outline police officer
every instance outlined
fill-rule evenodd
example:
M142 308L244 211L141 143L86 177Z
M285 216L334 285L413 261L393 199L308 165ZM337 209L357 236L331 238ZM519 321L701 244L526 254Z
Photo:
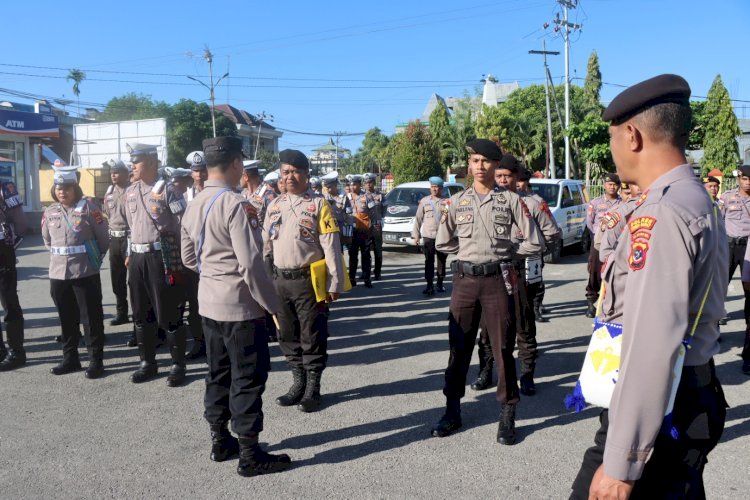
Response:
M273 288L272 281L264 269L262 253L262 231L254 207L234 190L243 174L241 139L234 137L218 137L202 141L208 168L204 188L187 207L181 226L182 255L185 265L200 275L199 295L200 309L207 341L209 371L206 378L205 417L209 424L212 438L211 460L222 462L239 453L238 474L246 477L282 471L290 466L288 455L270 455L261 448L258 439L263 428L262 397L270 366L264 310L276 313L280 308L280 301ZM238 440L229 433L228 424L230 419Z
M338 193L338 172L334 171L320 178L326 189L325 199L329 204L336 220L340 231L340 238L342 246L342 251L345 246L351 244L353 229L352 223L353 217L353 212L351 203L347 195Z
M275 192L277 196L281 194L279 183L279 170L274 170L276 171L269 172L264 176L263 181L267 185Z
M375 205L373 209L374 217L372 223L372 228L369 241L369 247L372 251L374 256L374 280L381 280L382 262L382 251L383 241L382 228L384 209L384 196L380 191L375 189L376 174L366 173L363 177L365 184L365 189L368 194L371 195Z
M164 170L165 174L165 178L171 182L176 192L180 193L188 202L187 197L188 193L193 193L192 188L194 182L192 176L192 172L190 169L169 167L165 167Z
M458 259L452 263L453 283L449 313L449 333L450 353L443 392L447 400L447 411L432 431L432 436L445 437L461 427L460 400L464 395L467 374L481 317L487 330L498 367L497 399L502 404L497 438L500 444L515 444L515 412L519 397L511 339L515 337L515 322L514 305L518 292L516 284L518 280L512 258L538 255L541 250L541 236L528 211L524 208L519 196L496 185L494 175L502 156L501 148L487 139L476 139L467 144L470 171L474 178L473 186L452 196L448 207L443 213L436 240L436 250L457 255ZM519 244L511 241L514 222L525 238Z
M537 293L535 287L542 278L542 259L544 248L532 258L515 259L516 266L519 277L518 283L519 287L518 300L515 305L516 323L516 338L518 345L518 356L521 368L520 391L522 395L533 396L536 392L534 376L538 353L536 335L535 314L533 306L534 297ZM552 246L560 239L561 231L548 209L545 211L535 198L521 195L521 200L544 237L544 247ZM483 327L478 346L480 370L477 380L470 386L475 390L482 390L491 386L492 353L486 329ZM517 192L516 179L520 172L520 167L516 158L510 154L504 154L495 172L495 180L497 185L512 192ZM524 233L514 224L512 235L512 241L519 244L524 240Z
M24 342L24 319L17 292L16 248L20 243L27 228L27 224L23 208L23 203L13 182L5 181L0 181L0 302L5 312L5 328L8 339L7 350L2 338L2 328L0 328L0 371L9 371L24 365L26 361L26 354L23 346Z
M190 175L193 180L192 186L187 189L184 197L187 202L191 201L203 188L207 175L206 163L205 161L203 151L194 151L187 155L186 160L190 168Z
M719 351L717 322L723 313L728 261L726 235L712 202L683 154L691 127L690 88L684 79L675 75L661 75L626 89L613 100L602 115L610 123L610 141L613 159L624 182L636 184L644 190L603 270L605 292L599 320L622 325L622 344L618 377L608 410L602 412L595 446L586 452L580 472L573 485L572 498L705 498L702 475L708 453L714 448L723 430L726 410L721 386L715 375L712 356ZM664 418L675 379L672 371L684 341L689 341L670 419Z
M530 183L532 175L530 170L523 168L519 165L520 170L518 179L516 183L517 193L522 196L524 200L531 199L535 200L547 222L556 226L561 235L561 231L546 201L539 195L533 192ZM544 315L546 312L543 306L543 301L545 293L545 285L542 273L538 282L529 284L529 293L533 298L534 316L537 322L546 322L547 320ZM560 245L560 242L554 243L554 239L547 244L547 251L554 247L554 244ZM542 262L542 268L544 268L544 262ZM536 222L541 222L541 219Z
M733 278L735 270L739 267L742 274L742 267L747 246L747 241L750 234L750 165L744 165L739 168L737 179L738 187L724 192L720 198L720 204L723 208L724 220L729 243L729 282ZM750 325L750 290L744 290L745 299L744 304L744 316L746 325ZM726 325L728 318L723 317L720 321L720 325Z
M586 316L592 319L595 315L596 309L596 302L598 298L601 285L601 279L598 252L594 246L594 242L596 231L600 224L602 216L606 213L611 211L623 201L618 193L620 186L620 180L616 173L608 173L604 179L604 194L590 201L587 208L587 217L586 222L587 228L590 234L591 243L588 260L588 269L589 277L586 289L587 306Z
M436 250L435 245L435 240L440 219L448 199L444 197L444 180L440 177L434 176L429 178L430 188L430 195L422 198L419 203L416 212L414 225L412 231L412 237L415 241L417 246L421 246L425 259L425 278L427 285L422 293L429 296L434 295L435 290L433 286L435 274L435 260L437 256L437 291L441 293L446 291L443 284L446 273L446 264L447 254Z
M45 210L42 220L42 235L45 245L51 252L49 270L51 296L57 309L62 331L63 351L63 361L51 369L53 375L67 374L81 369L78 351L80 336L78 324L82 322L89 356L89 365L85 372L85 376L92 379L101 377L104 371L103 362L104 335L101 282L99 272L103 257L109 246L108 224L99 207L94 201L84 196L77 182L76 166L55 169L51 194L56 201Z
M327 302L335 301L343 289L345 278L338 227L327 200L313 194L308 183L309 161L301 151L287 149L279 153L281 168L281 183L285 185L286 193L274 200L269 208L264 225L265 252L273 252L274 260L273 275L275 287L281 299L279 344L292 370L293 384L287 393L275 401L282 406L298 405L299 411L308 412L318 410L320 403L320 379L327 362L328 314ZM318 302L311 280L310 264L325 258L329 280L326 300Z
M127 255L127 243L129 232L125 210L125 201L124 197L125 191L130 184L128 167L120 160L111 159L103 163L103 167L109 168L112 183L105 193L103 210L108 219L110 240L109 245L109 251L110 273L113 292L116 298L116 316L110 321L110 325L115 326L129 323L127 287L127 268L124 263ZM132 346L137 345L133 341Z
M373 224L377 217L376 208L376 201L371 193L362 192L362 175L352 175L350 182L350 191L348 197L352 206L354 218L354 229L351 243L349 247L349 275L352 286L356 286L356 275L359 254L361 254L363 279L367 288L372 288L371 275L371 256L369 250L369 243L373 228Z
M314 176L310 178L310 188L312 189L313 193L317 195L322 196L322 182L320 178L316 176Z
M704 186L714 202L719 202L719 197L720 183L719 179L713 176L708 176L703 179Z
M262 227L268 207L273 200L278 196L275 190L268 184L261 181L258 169L260 164L260 160L245 160L243 163L243 172L241 184L243 187L242 196L249 201L256 211L258 220ZM266 312L266 328L268 332L268 342L277 342L277 331L274 320L269 312ZM267 269L272 273L272 258L270 255L266 263Z
M180 257L179 244L179 219L187 203L170 182L158 178L157 146L142 144L127 145L137 180L126 190L127 216L131 232L129 263L129 285L141 363L139 369L131 375L132 383L142 383L157 376L157 365L155 356L158 326L165 330L173 364L166 381L169 387L179 386L185 379L185 362L186 334L179 307L185 300L185 276Z

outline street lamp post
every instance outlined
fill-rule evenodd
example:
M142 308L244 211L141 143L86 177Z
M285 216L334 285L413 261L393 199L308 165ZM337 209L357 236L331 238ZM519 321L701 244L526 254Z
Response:
M257 155L259 147L261 131L262 129L262 124L265 119L269 119L269 121L273 121L273 115L267 114L263 110L257 117L259 122L258 123L258 132L254 154L254 160L257 159Z
M212 126L213 130L213 136L216 137L215 110L215 89L223 79L229 76L228 71L214 83L213 78L212 64L213 62L213 55L210 50L205 48L203 57L208 63L209 69L210 86L194 77L187 75L188 78L200 84L208 89L210 93Z

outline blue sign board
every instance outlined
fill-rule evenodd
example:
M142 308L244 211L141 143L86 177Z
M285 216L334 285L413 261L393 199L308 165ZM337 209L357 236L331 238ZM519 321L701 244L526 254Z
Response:
M0 109L0 134L8 134L24 136L43 137L59 137L59 128L57 115L49 114L42 114Z

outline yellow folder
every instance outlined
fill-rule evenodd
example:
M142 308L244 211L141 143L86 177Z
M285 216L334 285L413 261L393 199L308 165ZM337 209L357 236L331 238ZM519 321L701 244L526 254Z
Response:
M321 259L311 264L310 269L311 278L317 301L325 301L327 297L327 281L328 273L325 259ZM341 256L343 271L344 269L344 292L350 291L352 287L347 270L343 255Z

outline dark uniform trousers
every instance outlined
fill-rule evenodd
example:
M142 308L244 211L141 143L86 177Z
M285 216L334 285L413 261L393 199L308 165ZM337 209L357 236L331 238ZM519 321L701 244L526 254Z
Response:
M204 339L204 331L202 326L201 317L199 314L198 293L199 281L200 277L198 273L188 269L185 269L187 281L186 287L186 291L188 307L188 314L187 318L191 335L194 339Z
M324 302L317 303L309 273L297 279L287 279L275 271L274 284L281 301L282 307L277 316L280 328L279 335L279 345L290 366L295 367L302 367L306 370L321 372L325 369L327 363L328 317L328 308Z
M116 298L116 308L117 316L128 316L128 300L127 269L125 265L125 261L127 254L128 237L111 237L109 250L110 272L113 292Z
M369 237L368 232L358 231L353 232L352 242L349 246L349 274L350 280L353 284L356 279L356 273L358 265L358 254L361 253L362 259L362 267L363 277L365 281L371 280L371 258L368 247Z
M19 301L17 290L17 279L16 256L14 246L0 241L0 302L5 312L4 320L6 323L16 321L23 320L23 313Z
M263 429L262 397L270 368L270 357L267 339L267 333L264 319L240 321L217 321L203 317L202 322L206 342L208 369L204 402L205 411L204 415L209 424L226 424L231 418L233 431L242 436L260 433Z
M62 331L63 347L63 355L70 355L73 351L77 351L80 338L79 322L84 325L85 339L87 346L95 352L102 353L104 344L104 336L102 294L100 275L98 273L87 277L64 280L50 279L50 294L57 309Z
M449 335L450 353L443 392L448 400L457 400L464 396L467 375L479 327L481 322L488 333L493 354L497 362L498 380L496 398L501 403L515 404L520 400L512 346L506 340L515 337L515 297L508 295L502 276L476 277L454 273L449 313ZM483 311L488 312L483 318Z
M382 226L380 230L373 228L369 240L369 248L373 251L374 259L374 274L377 279L381 276L382 266L382 249L383 245Z
M516 322L516 337L509 336L507 349L513 352L516 341L518 346L518 356L521 368L521 375L529 374L534 375L538 354L537 335L533 304L535 290L532 285L519 278L518 300L514 301ZM492 344L482 319L482 328L478 345L478 349L487 350Z
M160 328L169 332L177 329L182 323L180 306L185 300L185 287L181 284L169 285L166 281L162 256L158 250L146 253L131 253L129 260L129 285L132 304L134 322L138 325L144 325L157 323Z
M718 443L724 428L727 406L721 386L716 376L713 361L699 367L684 367L673 410L671 427L657 436L650 459L646 464L640 479L636 481L630 499L660 499L705 498L702 474L709 453ZM608 410L602 410L600 417L600 427L595 437L595 446L586 451L581 468L572 486L571 499L588 499L591 482L596 471L602 463L608 428Z
M599 260L599 252L594 245L594 235L591 235L591 244L588 259L588 268L589 277L586 289L586 299L595 303L598 299L601 286L601 264Z
M536 283L528 284L528 295L533 307L540 307L542 306L545 294L545 285L543 280ZM541 266L544 267L544 265Z
M730 283L736 270L739 267L741 274L743 265L747 244L747 237L739 238L729 237L729 281ZM744 302L744 315L745 321L747 324L750 317L750 291L744 290L745 301Z
M427 283L431 285L433 282L435 274L435 259L437 256L437 278L441 283L444 279L446 274L446 266L447 254L437 251L435 247L435 240L430 238L422 238L422 250L425 257L425 279Z

